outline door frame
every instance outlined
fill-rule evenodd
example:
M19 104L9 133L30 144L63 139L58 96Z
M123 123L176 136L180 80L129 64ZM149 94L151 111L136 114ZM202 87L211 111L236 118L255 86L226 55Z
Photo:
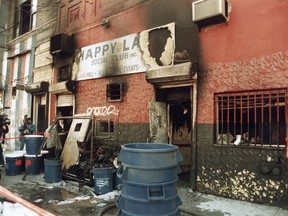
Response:
M168 89L184 87L190 87L190 91L191 111L192 111L191 118L191 129L192 131L190 151L191 156L190 161L190 179L189 183L191 189L196 189L197 177L197 129L196 125L197 109L197 84L195 83L191 83L187 84L169 85L161 85L156 87L159 89ZM173 134L170 128L171 120L169 115L170 111L169 109L170 109L169 103L170 102L166 101L167 109L167 126L168 130L167 131L170 145L172 141L172 134ZM157 91L156 88L155 91Z

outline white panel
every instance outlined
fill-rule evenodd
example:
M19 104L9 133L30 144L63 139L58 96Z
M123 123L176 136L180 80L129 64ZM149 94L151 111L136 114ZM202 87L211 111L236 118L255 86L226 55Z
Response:
M20 53L20 43L17 43L15 46L14 56L15 55L16 55Z
M37 0L32 0L32 4L31 11L33 13L37 11Z
M27 39L27 45L26 49L29 50L33 49L32 48L32 37L31 37Z
M57 102L57 107L69 106L73 106L73 94L61 94L63 95L58 95Z
M52 79L52 75L53 71L52 64L48 65L42 67L34 68L33 71L34 77L34 81L32 82L36 83L40 83L41 81L45 81L50 82Z
M35 68L36 68L50 64L52 64L52 55L51 57L50 53L48 49L46 52L39 53L39 52L36 54L35 59Z
M74 165L78 163L79 154L79 150L78 146L77 141L82 142L84 142L89 126L91 120L90 118L88 119L73 119L66 141L64 146L63 151L61 156L63 160L62 167L63 169L67 169L72 165ZM87 114L77 114L76 117L86 116L87 118ZM77 127L80 126L79 128ZM78 128L77 130L75 129Z
M4 61L3 59L2 70L2 77L3 75L2 82L2 86L5 86L5 83L8 71L7 70L7 65L8 61L7 59L8 55L8 51L4 51L3 57Z
M13 73L13 78L18 79L18 74L17 76L18 72L18 66L19 58L18 57L14 59L14 65L13 70L14 68Z
M40 104L42 105L46 105L46 95L42 95L40 101L41 99Z
M197 21L209 18L214 17L218 15L222 15L224 17L228 20L228 17L225 16L225 6L227 3L228 5L227 0L200 0L192 3L192 10L193 20L194 22Z
M167 123L167 107L166 103L162 102L151 102L150 105L149 116L150 114L150 136L148 142L163 143L168 143Z

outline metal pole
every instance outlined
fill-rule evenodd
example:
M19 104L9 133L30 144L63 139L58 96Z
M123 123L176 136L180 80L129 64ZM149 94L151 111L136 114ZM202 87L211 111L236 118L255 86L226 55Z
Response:
M25 207L42 216L55 216L55 215L35 205L20 197L11 192L5 188L1 186L0 187L0 194L1 194L6 197L10 200L14 202L18 203Z

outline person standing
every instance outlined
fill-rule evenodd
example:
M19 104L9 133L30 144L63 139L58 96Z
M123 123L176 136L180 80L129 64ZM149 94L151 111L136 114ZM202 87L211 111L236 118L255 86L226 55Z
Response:
M67 137L67 136L69 129L69 128L64 119L59 119L56 127L57 131L61 141L62 146L63 148Z
M62 146L60 138L57 131L57 125L50 125L46 130L44 134L44 135L46 139L46 147L48 151L48 158L55 158L59 159L62 151Z
M25 143L25 137L23 136L28 135L29 135L33 134L36 130L36 128L34 124L33 125L32 120L31 118L27 118L27 115L25 115L23 121L23 122L18 128L19 133L20 131L20 141L21 145L20 146L20 150L23 150Z
M4 165L4 160L3 151L2 144L4 144L5 140L5 135L9 132L9 128L7 124L1 124L0 129L0 137L2 138L2 142L0 144L0 167L3 167Z

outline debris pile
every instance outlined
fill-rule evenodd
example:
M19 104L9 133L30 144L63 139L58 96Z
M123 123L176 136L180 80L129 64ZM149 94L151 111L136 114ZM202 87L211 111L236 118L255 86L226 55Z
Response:
M93 166L98 168L105 167L113 167L115 164L115 160L117 160L117 157L121 149L121 147L117 145L101 145L98 149L96 153L96 156L93 163Z
M80 148L79 159L79 163L71 166L69 168L67 171L66 176L72 175L76 178L81 180L90 179L91 173L91 167L99 168L106 167L113 167L117 168L118 166L117 157L121 149L121 147L115 144L115 145L109 144L111 145L101 145L97 146L94 152L93 156L93 160L91 163L90 156L90 149L86 150L84 150Z

